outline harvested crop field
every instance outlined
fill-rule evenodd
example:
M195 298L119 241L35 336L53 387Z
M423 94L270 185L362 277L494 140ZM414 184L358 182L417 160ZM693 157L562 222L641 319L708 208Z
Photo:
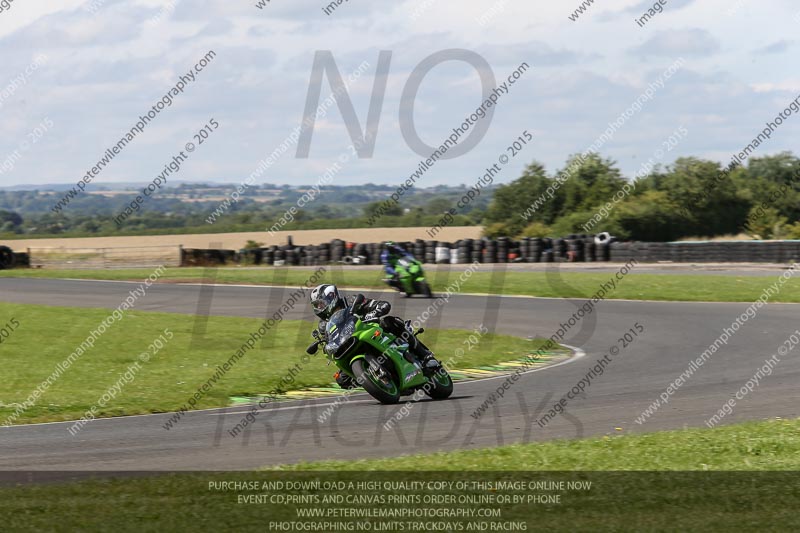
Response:
M105 248L159 246L174 246L181 245L186 248L206 248L241 249L250 239L268 246L285 244L289 235L293 237L293 242L298 245L317 244L339 238L351 242L379 242L387 240L408 241L419 239L432 240L426 233L431 228L425 227L413 228L378 228L315 230L303 230L283 232L276 232L273 236L268 232L255 232L203 234L109 237L31 239L9 240L2 243L19 252L23 252L28 248L62 247L67 248ZM462 239L480 237L483 228L479 226L443 228L436 236L435 240L452 242Z

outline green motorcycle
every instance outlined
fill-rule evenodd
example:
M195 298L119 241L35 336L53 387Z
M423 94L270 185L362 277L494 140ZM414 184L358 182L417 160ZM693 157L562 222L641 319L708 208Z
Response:
M426 372L408 351L408 345L388 332L383 330L377 320L362 321L350 307L335 312L327 323L327 340L322 339L318 331L312 331L316 340L306 351L312 356L323 343L329 365L332 361L343 372L352 378L377 400L385 404L396 404L401 397L421 390L433 399L446 399L453 393L453 381L444 366ZM414 335L423 333L424 329L420 328Z
M390 285L404 293L409 297L418 294L424 295L425 297L432 298L433 294L430 287L425 278L421 262L415 259L404 258L398 260L394 268L398 276L398 282L394 284L389 283Z

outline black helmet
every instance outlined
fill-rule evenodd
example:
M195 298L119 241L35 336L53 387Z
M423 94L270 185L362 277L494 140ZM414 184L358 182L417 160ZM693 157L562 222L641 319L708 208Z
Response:
M321 319L327 319L331 317L336 310L343 309L346 305L344 300L341 296L336 286L329 284L323 284L314 288L311 293L311 302L314 313Z
M402 249L393 241L386 241L385 246L386 250L391 254L398 254L396 255L402 254Z

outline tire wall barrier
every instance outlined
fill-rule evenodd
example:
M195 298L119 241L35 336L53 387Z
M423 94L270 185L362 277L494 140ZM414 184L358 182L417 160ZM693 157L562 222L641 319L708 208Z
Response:
M623 262L633 258L641 262L710 263L724 263L728 262L745 263L793 263L800 260L800 241L721 241L715 242L644 243L640 242L625 243L615 242L609 246L610 261Z
M431 241L420 240L400 244L422 262L428 264L508 263L593 262L605 262L624 263L633 259L643 263L671 262L676 263L776 263L789 264L800 261L800 240L788 241L706 241L658 243L638 242L616 242L612 239L585 235L570 235L564 238L480 239L466 239L455 242ZM379 266L383 243L353 243L337 239L330 242L300 246L271 246L262 248L234 250L180 248L180 266L229 266L233 265L292 266L313 266L331 263ZM32 266L32 254L13 252L10 247L0 245L0 269L24 268ZM69 268L83 268L79 261L71 261ZM126 266L123 258L112 264L117 268ZM45 263L44 267L59 267Z
M16 253L9 247L0 245L0 270L30 266L30 261L29 254L25 252L21 253Z
M690 262L791 263L800 260L800 241L744 241L648 243L644 242L618 242L607 234L602 236L584 235L569 235L563 238L524 238L517 240L502 237L497 239L466 239L454 242L416 240L418 241L398 243L425 264L507 263L522 262L528 263L553 262L608 262L623 263L635 258L638 262ZM252 264L281 265L314 265L336 262L347 264L379 265L383 243L348 243L339 239L327 243L303 247L295 247L293 251L277 246L255 250L241 250L239 256L253 256Z

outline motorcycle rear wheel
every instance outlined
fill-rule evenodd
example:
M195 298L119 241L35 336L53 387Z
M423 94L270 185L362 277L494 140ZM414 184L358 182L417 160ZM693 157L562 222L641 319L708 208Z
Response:
M373 371L365 360L360 359L352 363L352 369L358 383L373 397L383 404L395 404L399 402L400 396L400 392L396 384L385 376L382 379L375 375Z
M423 295L427 298L432 298L433 294L431 289L429 285L426 281L421 281L423 282L418 282L418 292Z

